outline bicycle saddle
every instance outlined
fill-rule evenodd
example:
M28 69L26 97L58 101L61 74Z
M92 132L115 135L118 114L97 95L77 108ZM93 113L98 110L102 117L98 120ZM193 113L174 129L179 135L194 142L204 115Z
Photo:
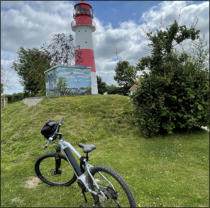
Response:
M84 153L88 153L97 148L95 147L97 146L90 144L92 145L87 145L80 143L77 145L84 150L83 151Z

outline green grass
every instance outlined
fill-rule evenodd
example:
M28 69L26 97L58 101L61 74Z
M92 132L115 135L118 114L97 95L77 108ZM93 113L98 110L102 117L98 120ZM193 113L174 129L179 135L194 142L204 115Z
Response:
M19 102L10 104L2 110L1 171L1 187L2 207L65 207L78 206L82 200L82 195L76 183L69 187L51 187L41 182L36 188L29 189L24 187L27 180L31 177L35 176L34 165L36 159L44 153L53 151L56 144L52 144L47 150L43 150L45 142L40 133L41 128L47 120L58 120L64 117L65 119L61 130L65 140L71 142L82 155L81 149L76 146L77 142L94 143L97 148L90 155L90 163L95 164L103 164L111 167L119 173L126 181L129 185L136 199L138 206L166 206L171 207L178 206L209 207L209 146L208 133L202 130L189 133L177 133L169 136L159 137L148 139L143 138L137 127L134 125L132 117L132 104L128 97L113 95L105 96L89 96L67 97L45 99L37 105L29 107Z

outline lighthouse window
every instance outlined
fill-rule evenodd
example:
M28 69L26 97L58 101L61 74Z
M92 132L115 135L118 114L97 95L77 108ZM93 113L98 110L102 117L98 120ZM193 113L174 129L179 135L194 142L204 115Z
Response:
M88 11L90 10L86 8L82 8L81 5L79 5L75 8L76 10L76 14L84 14L91 15L90 11Z

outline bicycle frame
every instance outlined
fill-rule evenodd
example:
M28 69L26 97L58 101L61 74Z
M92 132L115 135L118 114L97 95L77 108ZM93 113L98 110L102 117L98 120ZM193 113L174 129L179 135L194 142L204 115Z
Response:
M83 148L83 152L87 154L85 156L81 156L79 152L68 142L63 140L62 135L59 131L62 124L63 118L58 122L53 123L53 129L55 125L57 126L52 136L48 137L49 134L47 134L49 129L48 123L46 123L41 132L45 137L48 140L44 148L47 148L51 142L58 138L58 145L55 152L48 153L40 157L35 164L35 171L37 175L41 180L49 185L68 186L75 182L76 178L79 186L81 188L84 199L80 206L84 203L87 203L85 192L90 192L94 200L94 207L99 204L99 207L104 207L102 203L100 199L109 201L109 199L113 201L114 200L115 204L120 207L119 203L116 201L119 196L112 183L104 176L107 174L118 183L126 194L126 197L131 207L136 207L136 203L131 191L126 183L115 171L108 167L102 165L94 166L88 163L89 159L88 157L88 153L95 149L95 145L85 145L80 142L79 147ZM47 158L55 158L55 170L53 170L53 175L60 175L64 169L61 166L61 161L67 161L72 168L74 172L73 178L65 183L59 183L49 180L44 176L40 170L40 163ZM75 155L79 158L80 163L75 159ZM63 151L64 155L60 153Z
M89 164L87 160L84 157L84 160L85 168L87 172L83 173L82 172L79 165L76 160L71 151L73 151L79 159L82 157L76 149L69 143L60 138L58 144L65 154L66 157L69 163L73 169L76 176L78 180L82 182L86 189L90 192L95 195L97 195L104 199L108 199L107 198L103 192L100 189L94 178L90 172L90 168L93 167L93 166ZM96 192L90 188L86 180L87 174L90 176L94 184L97 188L99 191L99 193ZM110 181L103 175L100 173L101 176L114 188Z
M62 150L64 151L65 155L66 156L68 161L72 167L74 171L76 176L77 176L77 178L82 175L82 173L80 169L80 167L77 162L72 153L70 152L72 151L76 154L79 159L81 158L81 156L77 150L69 143L65 141L62 139L60 139L58 143Z

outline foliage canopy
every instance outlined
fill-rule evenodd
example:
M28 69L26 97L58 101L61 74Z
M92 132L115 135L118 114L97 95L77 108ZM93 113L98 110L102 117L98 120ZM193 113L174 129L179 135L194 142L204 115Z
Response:
M98 92L100 94L104 94L107 90L107 86L105 82L103 82L101 77L99 76L97 76L97 80Z
M24 92L27 94L31 94L35 95L40 92L43 94L45 93L45 80L44 71L49 68L50 68L50 57L48 53L35 48L31 49L25 49L21 46L18 52L18 60L14 62L12 66L21 78L21 83L23 84L24 88Z
M79 46L74 46L73 41L73 36L70 34L61 33L57 33L52 36L52 38L49 43L47 43L43 44L42 49L43 50L48 52L50 57L51 63L52 66L57 65L61 65L59 64L66 65L72 65L73 60L74 62L75 53L77 53L76 56L79 59L81 59L79 52L77 52L77 49L79 49Z
M138 69L144 71L148 69L149 73L144 72L139 86L133 96L133 99L135 107L135 114L140 128L145 136L150 137L154 135L165 133L172 133L175 129L189 130L197 127L206 126L208 123L208 105L209 81L208 70L202 66L201 61L184 52L177 52L175 51L172 43L176 42L178 44L187 39L195 40L195 39L199 38L199 31L194 28L187 29L186 26L179 26L176 21L171 26L164 31L158 30L155 34L149 33L147 34L151 42L152 50L151 56L143 57L139 62L137 66Z
M122 89L123 94L125 95L127 94L130 87L134 84L135 84L136 80L136 76L137 72L134 66L131 66L128 61L119 61L115 69L115 73L114 80L117 81L119 85Z
M3 84L1 82L1 95L4 91Z

